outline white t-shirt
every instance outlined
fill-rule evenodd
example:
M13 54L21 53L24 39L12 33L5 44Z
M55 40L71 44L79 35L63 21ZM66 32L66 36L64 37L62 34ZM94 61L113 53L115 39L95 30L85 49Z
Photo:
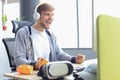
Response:
M49 42L46 32L47 31L41 32L32 27L31 29L32 33L31 38L32 38L34 53L34 57L37 62L37 58L41 57L47 59L49 61L50 47Z

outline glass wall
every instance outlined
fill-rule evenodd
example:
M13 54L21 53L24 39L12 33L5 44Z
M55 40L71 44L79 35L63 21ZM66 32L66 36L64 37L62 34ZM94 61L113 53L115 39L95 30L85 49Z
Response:
M51 29L55 34L57 38L58 42L60 45L60 47L65 48L92 48L92 0L40 0L40 3L42 3L46 2L51 4L55 7L55 11L54 20L51 26ZM19 3L20 2L16 3L7 4L7 11L8 19L9 23L8 21L9 29L13 28L12 27L11 22L11 20L16 20L14 19L19 18Z
M56 35L58 42L62 48L77 48L77 23L76 8L76 1L74 0L40 0L41 3L46 2L52 4L55 8L55 12L53 24L51 26L52 30Z
M59 42L61 47L64 48L92 48L92 0L40 0L41 3L47 2L48 3L53 4L56 10L55 11L54 21L52 26L51 26L53 31L54 31L57 37L58 41Z
M11 20L15 20L19 18L19 3L9 3L11 4L7 4L7 11L8 21L7 25L9 25L8 28L8 30L11 30L12 28Z
M78 20L79 24L79 44L80 48L92 48L92 41L93 33L92 35L93 27L93 23L92 25L93 21L92 22L93 18L93 9L92 4L93 6L93 0L78 0L78 10L79 22Z
M12 33L13 26L12 26L11 20L16 20L16 18L19 18L19 2L16 3L5 4L3 5L3 12L1 11L2 13L0 13L1 17L0 25L1 25L0 30L1 31L1 36L3 38L3 37L14 37L14 34ZM7 23L6 22L7 30L3 30L3 27L2 27L2 13L5 15L7 15ZM2 10L1 8L0 10ZM0 6L1 7L1 6Z

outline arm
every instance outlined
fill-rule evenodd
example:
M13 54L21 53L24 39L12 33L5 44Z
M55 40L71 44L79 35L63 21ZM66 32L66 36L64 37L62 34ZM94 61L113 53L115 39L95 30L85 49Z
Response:
M60 61L71 61L71 59L74 63L75 61L75 57L73 58L71 57L74 57L64 52L59 46L57 42L56 36L51 32L51 35L52 41L50 41L54 43L52 43L53 51L53 55L54 53L53 57L55 55L57 60Z
M85 58L85 56L81 54L79 54L76 56L75 57L70 55L66 53L58 46L56 38L54 35L53 33L53 37L55 49L56 52L55 52L57 56L57 60L63 61L61 60L65 61L63 60L70 61L73 63L75 63L82 64L80 63L84 62Z
M29 64L34 65L35 63L35 61L29 60L28 57L30 54L28 54L27 45L28 47L27 41L28 43L28 34L26 30L24 29L26 28L22 28L17 32L15 40L15 49L16 47L15 52L14 59L16 66L18 66L22 64Z

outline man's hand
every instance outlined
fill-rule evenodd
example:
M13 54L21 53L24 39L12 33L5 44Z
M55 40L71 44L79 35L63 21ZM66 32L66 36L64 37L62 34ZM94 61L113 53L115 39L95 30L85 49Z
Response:
M85 55L79 54L76 56L76 63L79 64L83 63L85 60Z
M42 58L38 58L38 59L35 65L35 69L38 70L39 70L42 65L41 66L41 62Z
M38 59L35 65L35 69L38 70L40 69L40 67L48 63L48 60L47 60L43 58L38 58Z

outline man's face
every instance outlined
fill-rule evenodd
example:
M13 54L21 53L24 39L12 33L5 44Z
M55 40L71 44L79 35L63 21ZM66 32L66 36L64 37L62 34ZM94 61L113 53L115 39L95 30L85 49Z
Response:
M41 14L40 21L40 25L45 29L49 29L50 28L50 24L51 24L53 20L53 15L55 14L51 11L42 11Z

